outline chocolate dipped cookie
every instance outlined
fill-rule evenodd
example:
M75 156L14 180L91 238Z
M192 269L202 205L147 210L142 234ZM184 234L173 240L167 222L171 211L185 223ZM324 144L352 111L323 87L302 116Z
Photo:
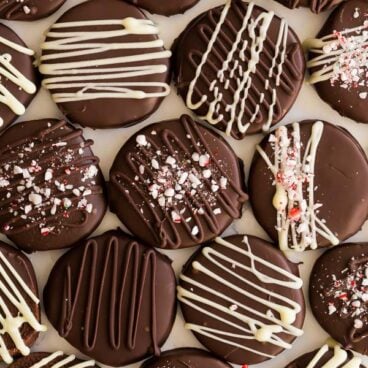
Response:
M8 368L99 368L93 360L87 361L79 359L74 355L68 355L60 351L53 353L39 352L34 352L27 356L19 359L12 363Z
M165 50L163 42L158 36L159 31L156 25L145 16L143 12L136 7L122 0L92 0L80 4L68 10L47 32L45 42L41 45L42 51L39 69L43 77L43 84L50 92L53 99L67 118L73 123L94 128L113 128L132 125L145 119L157 110L164 97L169 94L169 64L171 52Z
M120 231L110 231L100 236L82 241L59 259L52 270L44 291L44 300L45 310L49 320L61 336L83 353L103 364L116 367L127 365L160 353L160 348L167 338L173 325L176 313L176 300L175 296L176 280L170 259L153 249L142 244Z
M310 72L309 82L314 85L321 99L342 115L362 123L368 123L368 116L366 112L368 107L368 53L367 49L368 31L368 2L364 0L351 0L342 3L330 16L316 38L307 40L305 45L309 52L309 60L307 64Z
M155 357L145 361L140 368L202 368L206 367L215 368L231 368L231 366L225 362L213 356L207 352L203 350L192 348L179 348L181 349L176 349L162 353L159 357Z
M198 0L171 0L167 1L147 0L127 0L137 6L147 10L152 13L159 14L167 16L170 16L183 13L187 10L192 7L200 1Z
M368 162L364 150L351 134L343 128L320 121L306 121L280 127L271 134L265 137L257 148L250 171L249 180L250 199L256 219L283 252L289 250L301 251L334 245L350 237L360 230L368 215L368 188L364 183L368 182Z
M24 114L27 108L37 93L38 85L36 70L34 66L34 51L28 48L18 35L4 24L0 24L0 77L1 81L0 88L0 133L18 118ZM0 3L0 12L1 10L1 1Z
M99 160L93 153L91 149L93 141L84 139L82 131L75 128L65 122L52 119L40 120L20 123L11 127L0 136L0 230L21 249L28 252L43 250L66 248L93 232L102 220L106 209L106 201L104 195L104 179L98 166Z
M64 4L66 0L0 0L0 18L8 20L31 21L37 20L46 17L50 15L56 11Z
M237 235L223 239L218 238L213 242L195 252L183 268L178 289L178 296L186 323L185 327L191 330L202 344L216 355L236 364L247 365L257 364L273 358L286 349L290 349L295 338L303 334L302 328L305 315L305 307L302 289L302 281L299 277L298 266L292 263L278 250L269 243L256 237Z
M30 348L36 340L40 332L46 331L46 327L40 323L40 301L38 297L38 289L36 277L33 267L28 258L19 251L12 247L0 241L0 348L0 361L9 364L13 362L13 357L21 355L26 356L30 354Z
M247 196L243 190L244 184L242 164L232 149L222 137L184 115L180 119L162 122L148 126L131 137L124 145L118 154L110 171L109 195L110 207L133 234L152 246L169 249L174 249L194 246L212 239L219 235L230 225L233 220L241 216L243 203L247 200Z
M286 368L336 368L340 367L344 368L365 368L360 357L355 357L350 351L346 351L338 345L334 347L330 347L327 345L323 345L321 348L311 352L303 355L291 363L286 366Z
M304 78L305 64L302 48L297 36L284 19L279 18L275 14L250 3L239 0L229 0L225 5L210 10L194 19L176 41L174 47L174 59L173 66L175 83L188 108L195 112L198 117L237 139L242 139L246 135L268 130L274 124L280 121L292 106L299 92Z
M353 350L364 355L368 355L368 308L367 304L368 298L368 243L358 244L349 243L330 250L325 253L316 261L311 274L309 290L310 302L312 311L316 319L323 328L337 341L345 348Z

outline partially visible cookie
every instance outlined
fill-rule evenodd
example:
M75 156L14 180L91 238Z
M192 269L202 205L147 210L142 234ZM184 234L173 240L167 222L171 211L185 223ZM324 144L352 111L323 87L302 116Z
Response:
M305 40L305 46L309 53L309 59L307 64L310 73L309 82L314 85L321 99L342 115L362 123L368 123L368 55L367 51L368 29L368 2L364 0L352 0L341 3L332 13L315 39Z
M60 351L54 353L38 352L31 353L29 356L21 358L17 360L8 367L11 368L56 368L54 367L63 368L87 368L91 367L98 368L94 360L87 361L76 358L75 355L67 355Z
M162 353L160 357L155 357L150 359L146 361L142 364L141 368L208 368L232 368L229 364L215 357L207 352L203 350L192 348L183 348L179 349L176 349Z
M166 0L168 1L162 0L127 0L137 6L147 10L152 13L159 14L167 16L175 15L176 14L183 13L187 10L192 7L200 1L198 0Z
M2 0L0 3L0 18L8 20L32 21L40 19L46 17L50 15L56 11L64 4L66 0Z
M360 363L362 363L362 359L358 357L354 357L352 353L343 349L338 345L332 348L327 345L323 345L321 348L301 356L294 361L288 364L285 368L325 368L329 367L332 368L343 367L358 368L363 368L366 367Z
M28 48L18 35L4 24L0 24L0 77L1 81L0 88L0 133L19 117L25 113L27 107L35 96L37 92L38 83L36 70L34 66L34 51ZM1 2L0 4L0 12L1 10Z
M0 241L0 347L0 360L8 364L12 363L14 356L22 355L26 356L30 354L30 348L37 338L40 332L46 331L46 327L40 323L40 302L38 296L38 290L36 276L32 265L28 258L19 251L12 247Z
M286 6L292 9L300 7L309 7L312 12L317 14L321 12L329 10L346 0L275 0Z

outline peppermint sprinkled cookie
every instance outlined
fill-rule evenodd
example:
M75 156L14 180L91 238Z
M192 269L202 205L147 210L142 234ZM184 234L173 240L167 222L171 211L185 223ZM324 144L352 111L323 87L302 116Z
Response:
M358 122L368 123L367 109L368 105L368 53L367 49L368 35L368 3L364 0L352 0L343 3L332 13L316 39L309 39L304 43L309 52L308 66L310 73L309 81L314 85L321 98L342 115L350 118Z
M286 6L292 9L300 7L309 7L312 12L317 14L321 12L329 10L333 8L345 0L277 0L277 1Z
M159 31L156 25L151 21L136 7L120 0L92 0L80 4L68 10L50 29L46 36L46 41L41 45L42 51L39 70L43 76L43 84L50 92L53 99L68 119L74 123L95 128L113 128L130 125L142 121L157 110L164 97L169 94L169 64L171 52L165 49L163 42L158 36Z
M309 353L305 354L298 358L294 361L286 366L286 368L353 368L362 368L366 367L360 363L362 363L362 359L358 357L354 357L352 353L349 351L344 350L341 346L337 345L333 347L329 347L328 345L323 345L321 348Z
M256 217L260 224L283 251L291 250L300 251L335 245L351 236L360 230L368 215L368 187L361 184L368 181L368 163L365 153L359 144L346 130L321 121L307 121L277 128L272 134L265 137L258 147L250 170L249 183L250 200Z
M81 130L77 130L65 122L50 119L27 122L18 124L8 129L0 138L0 231L9 237L17 246L26 251L44 250L64 248L69 246L93 232L103 218L106 208L106 203L103 191L104 181L98 165L99 159L93 155L91 148L93 141L84 139Z
M322 255L315 264L311 274L309 293L312 311L317 320L324 329L337 341L344 347L366 355L368 354L368 267L368 244L345 244L340 247L332 249Z
M21 252L0 241L0 360L7 364L13 363L13 357L21 355L26 356L30 354L30 348L38 337L39 332L45 332L47 327L40 323L40 302L38 296L38 290L36 277L31 262Z
M179 120L167 121L148 126L129 139L119 152L110 171L109 193L110 207L133 234L152 246L170 249L174 249L194 246L212 239L220 234L230 225L233 220L241 216L242 206L248 197L243 190L244 185L242 165L229 145L219 136L186 116L182 116Z
M159 1L155 0L127 0L137 6L147 10L152 13L164 15L169 16L176 14L183 13L187 10L192 7L200 1L198 0L163 0Z
M141 368L198 368L202 367L219 368L231 368L231 366L223 361L213 356L207 352L203 350L192 348L182 348L164 352L159 357L155 357L148 360L142 364Z
M304 77L305 63L302 47L295 33L290 28L284 19L253 4L239 0L227 0L226 5L212 9L193 20L177 40L174 46L175 59L173 65L176 85L188 108L194 111L198 117L237 139L241 139L246 135L268 130L274 124L280 121L292 106L300 90Z
M60 8L64 4L66 0L0 0L0 18L8 20L33 21L49 16Z
M273 358L286 349L291 349L294 339L303 334L302 328L305 314L305 309L302 285L297 266L286 259L283 254L269 243L256 237L238 235L223 239L218 238L213 242L195 252L183 268L178 289L178 296L186 323L185 327L193 331L200 342L217 356L222 357L232 363L250 365L257 364Z
M76 358L74 355L67 355L60 351L54 353L38 352L31 353L29 356L18 359L14 363L9 366L9 368L74 368L88 368L92 367L99 368L93 360L87 361Z
M100 236L82 241L61 257L54 266L44 290L44 298L45 310L49 320L61 336L83 353L104 364L118 367L131 364L154 355L160 355L160 349L171 331L176 314L176 280L170 259L150 247L144 245L120 231L110 231Z
M34 61L34 51L26 47L23 41L9 28L0 23L0 77L1 81L0 88L0 133L19 117L25 113L27 107L35 96L37 92L37 79L36 70L33 65ZM1 10L1 1L0 3L0 12Z

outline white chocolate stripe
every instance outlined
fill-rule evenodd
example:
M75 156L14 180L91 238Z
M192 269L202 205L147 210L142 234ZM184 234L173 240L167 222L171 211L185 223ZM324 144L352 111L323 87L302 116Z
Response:
M11 339L16 347L22 355L27 355L30 353L30 349L26 345L21 334L21 327L27 323L37 332L46 331L46 327L40 324L17 286L12 280L10 276L12 276L20 286L23 292L24 292L30 297L32 301L38 304L39 301L32 291L25 283L12 265L8 261L4 255L0 251L0 274L3 280L0 283L0 295L2 295L19 311L18 315L14 316L10 313L8 306L3 297L0 297L0 356L5 363L10 364L13 360L8 351L8 349L5 343L4 335L7 334Z
M60 89L77 91L53 93L53 100L58 103L91 100L104 98L117 99L142 99L167 96L171 89L167 83L157 82L131 81L124 82L115 80L163 74L167 72L167 66L163 64L138 65L128 66L127 64L171 58L171 52L166 50L156 50L163 47L163 40L132 42L109 43L102 41L113 38L134 35L156 35L159 31L152 21L143 19L126 18L121 20L89 21L58 23L54 24L47 36L54 40L43 43L42 49L48 51L66 51L59 53L48 53L41 57L40 72L48 77L44 79L43 84L51 91ZM110 26L114 25L124 27L120 30L84 31L53 32L52 29L77 28L96 26ZM97 54L117 50L141 50L141 53L118 57L98 58ZM82 56L91 56L90 60L78 61L69 61L52 63L48 61L69 59ZM95 42L101 39L101 43ZM147 49L153 50L147 53Z
M343 365L342 364L348 359L348 355L346 351L342 349L338 344L334 348L334 354L332 358L321 367L324 368L339 368L337 367L346 368L359 368L362 362L361 358L355 357L351 358L350 360ZM315 368L318 363L328 351L329 349L328 345L324 345L316 354L306 368Z
M53 368L60 368L64 367L68 365L69 367L67 368L81 368L94 367L96 362L92 360L88 361L83 361L79 363L71 365L68 364L72 363L76 359L75 355L70 355L56 363L51 365L50 367ZM58 351L41 360L37 363L31 366L30 368L42 368L48 365L54 361L56 359L63 356L64 352Z
M288 134L288 130L284 125L276 130L276 141L274 144L274 163L272 163L263 149L257 145L257 150L275 177L275 183L276 191L273 200L273 205L277 211L277 226L280 249L284 251L289 250L303 251L308 248L315 249L318 247L317 240L317 233L329 240L332 245L337 245L340 241L317 216L315 210L315 202L314 193L315 191L314 180L315 163L317 154L317 150L322 136L324 127L322 122L318 121L313 125L311 136L306 147L303 159L301 157L301 141L299 124L292 124L293 133L289 139ZM294 179L297 183L295 188L290 187L277 179L278 174L284 175L285 171L291 172ZM289 218L288 213L296 206L300 211L300 218L296 223ZM288 158L290 148L294 150L295 160L295 165L291 168L287 167ZM307 179L308 187L308 199L304 199L304 183Z
M243 249L220 238L216 238L217 244L246 256L250 259L250 266L245 265L210 247L203 247L202 252L203 256L217 268L240 280L244 287L237 286L218 274L196 261L191 264L196 271L205 275L248 299L267 307L268 312L265 314L223 293L201 283L183 274L179 278L189 286L185 288L178 286L178 300L193 309L239 331L239 333L234 333L192 324L186 324L186 328L190 329L198 333L232 346L264 356L269 356L262 352L237 343L230 337L246 340L255 340L275 345L287 349L291 348L290 344L282 340L277 334L282 333L295 336L303 335L303 331L293 326L297 315L301 310L301 305L283 296L258 285L252 284L247 278L240 275L228 267L229 263L236 268L240 268L257 277L261 282L278 285L287 288L300 289L302 285L301 279L279 267L256 256L252 252L246 235L243 240L248 250ZM256 268L256 262L283 276L281 280L264 274ZM198 295L194 290L203 290L206 294L214 295L214 300ZM257 289L257 296L246 290L245 286ZM230 316L237 319L240 323L234 323L225 316ZM283 305L269 301L269 295L274 300L282 301ZM235 310L230 309L227 305L237 305ZM280 319L276 318L271 310L280 315ZM207 310L206 305L210 307L214 312ZM242 312L238 312L237 308L241 308ZM221 304L215 300L222 300Z

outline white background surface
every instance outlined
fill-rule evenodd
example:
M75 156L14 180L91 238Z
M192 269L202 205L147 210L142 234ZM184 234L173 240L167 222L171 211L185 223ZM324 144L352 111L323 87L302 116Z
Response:
M101 160L101 166L106 179L113 160L119 149L130 136L145 125L167 119L177 118L183 113L188 113L180 97L176 96L175 88L172 88L171 96L167 97L157 112L145 122L133 127L110 130L97 130L85 129L85 137L95 140L94 152ZM368 126L362 125L341 117L323 102L319 98L313 88L305 83L295 105L282 123L288 123L305 119L321 119L346 127L360 142L367 153L368 147ZM327 336L314 319L309 307L304 325L305 335L296 340L292 349L283 353L274 359L256 367L269 368L281 368L300 355L318 347L326 341ZM315 36L324 22L328 14L316 16L306 9L289 10L271 0L255 0L255 3L287 19L289 24L297 33L302 41L307 38ZM202 12L217 5L223 4L225 0L201 0L199 4L184 14L169 18L148 15L158 24L167 48L171 47L173 41L193 18ZM40 45L47 29L59 16L69 8L84 0L67 0L66 4L53 16L41 21L25 23L19 22L5 22L32 48L39 54ZM23 121L34 119L62 117L46 90L41 90L28 109L26 114L19 120ZM50 351L62 350L68 353L79 353L56 333L43 312L42 322L48 324L48 332L41 334L37 342L33 347L33 351ZM184 322L179 310L173 330L163 350L180 347L200 346L190 331L184 330ZM63 251L55 251L34 254L30 256L37 274L41 294L51 268ZM242 219L236 221L226 233L246 233L268 238L255 220L250 208L246 205ZM244 162L247 175L255 145L262 139L261 134L238 141L226 137L238 155ZM313 263L320 253L318 250L294 256L294 259L303 261L301 268L305 291L307 291L309 274ZM195 249L164 252L174 260L175 271L179 273L182 266ZM108 213L95 235L123 225L113 214ZM356 241L368 240L368 225L351 240ZM128 367L137 368L139 363Z

